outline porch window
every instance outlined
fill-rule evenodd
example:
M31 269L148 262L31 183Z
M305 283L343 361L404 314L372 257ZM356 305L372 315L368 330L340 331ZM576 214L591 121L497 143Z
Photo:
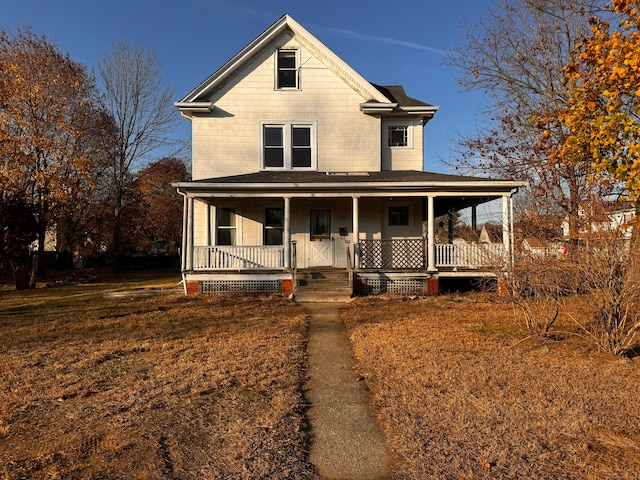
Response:
M263 239L264 245L283 245L284 217L284 212L282 208L265 208L264 230Z
M216 241L217 245L236 245L236 234L237 230L236 225L236 212L235 208L227 208L219 207L217 210L217 232Z
M298 88L298 79L297 58L296 50L278 50L277 55L277 89L285 89L289 88L294 89Z
M295 169L312 169L316 167L316 151L315 144L316 126L315 122L284 122L282 123L263 123L261 139L262 145L262 168L267 170L274 169L290 170Z
M409 206L389 206L388 213L388 226L409 226Z

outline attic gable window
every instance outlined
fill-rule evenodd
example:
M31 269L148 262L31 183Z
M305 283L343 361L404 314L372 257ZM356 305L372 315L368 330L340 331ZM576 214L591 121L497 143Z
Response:
M276 85L277 89L298 89L298 83L297 54L296 50L278 50L277 55L277 72Z

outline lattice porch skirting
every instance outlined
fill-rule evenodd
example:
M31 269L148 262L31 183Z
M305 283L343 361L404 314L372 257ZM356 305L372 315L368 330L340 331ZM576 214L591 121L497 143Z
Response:
M198 294L245 293L279 293L290 294L292 291L292 278L290 274L284 273L244 274L233 273L231 274L196 274L188 273L183 277L186 284L186 293L191 295Z
M388 273L384 274L368 273L357 274L356 280L356 284L358 288L357 294L364 295L390 293L412 294L421 295L428 294L432 295L435 293L429 289L428 282L435 280L435 288L437 289L437 277L429 277L425 275L405 274L398 274Z

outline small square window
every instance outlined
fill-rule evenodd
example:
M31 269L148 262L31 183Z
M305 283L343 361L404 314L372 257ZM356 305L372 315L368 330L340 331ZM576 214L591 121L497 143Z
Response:
M408 206L390 206L388 212L389 212L388 223L389 226L409 226L409 210Z
M408 147L408 126L389 126L388 135L388 147Z

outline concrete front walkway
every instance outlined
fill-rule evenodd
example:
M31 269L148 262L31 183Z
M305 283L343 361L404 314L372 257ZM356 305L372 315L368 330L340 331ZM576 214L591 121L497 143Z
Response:
M359 381L357 373L354 369L354 359L346 329L339 316L339 303L305 303L304 308L310 315L310 335L308 348L309 378L306 386L309 405L308 417L311 428L311 444L310 459L324 479L378 479L385 476L389 467L389 457L384 436L370 407L370 397L363 382Z

